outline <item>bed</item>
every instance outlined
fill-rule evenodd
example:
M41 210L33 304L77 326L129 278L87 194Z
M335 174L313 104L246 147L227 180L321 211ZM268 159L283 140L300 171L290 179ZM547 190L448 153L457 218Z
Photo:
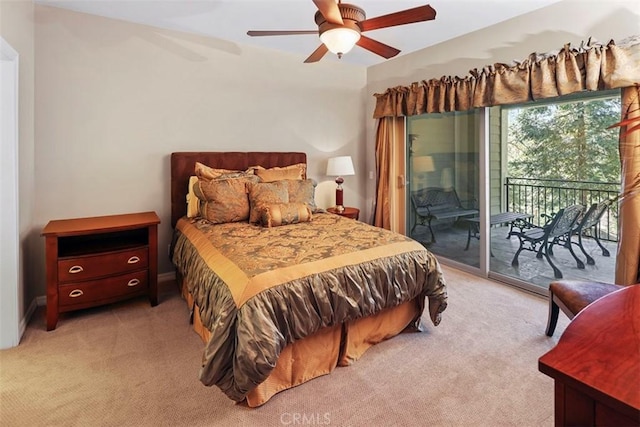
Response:
M254 407L262 405L277 393L331 372L338 366L349 366L373 345L407 330L420 330L422 313L426 311L433 325L437 326L447 305L446 285L439 264L433 255L420 244L399 234L327 212L315 206L313 181L306 178L306 154L297 152L178 152L171 154L171 223L174 228L171 251L179 288L191 310L194 329L205 343L199 380L208 386L217 386L232 400ZM244 180L245 200L228 188L239 185L236 179ZM204 167L221 175L209 176L197 167ZM193 211L194 194L194 189L199 210ZM259 175L257 179L246 175Z

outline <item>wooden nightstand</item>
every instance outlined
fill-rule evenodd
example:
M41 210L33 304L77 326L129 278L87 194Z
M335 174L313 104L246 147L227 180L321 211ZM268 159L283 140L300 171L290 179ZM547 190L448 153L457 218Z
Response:
M359 218L359 209L352 207L345 207L343 212L338 212L335 207L332 207L327 209L328 212L335 214L352 219L358 220Z
M55 329L60 313L106 304L133 297L148 294L151 306L157 305L157 226L161 221L155 212L140 213L50 221L41 232L46 241L47 319L47 330Z

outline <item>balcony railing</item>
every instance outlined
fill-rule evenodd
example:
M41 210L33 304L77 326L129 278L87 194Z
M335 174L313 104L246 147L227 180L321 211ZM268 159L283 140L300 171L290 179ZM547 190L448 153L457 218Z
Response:
M537 225L544 225L546 218L542 214L551 215L563 208L573 204L581 204L589 208L591 204L614 198L619 194L620 183L541 179L513 177L507 177L504 185L507 209L513 212L521 212L533 215L533 223ZM613 203L600 221L598 233L601 240L618 241L618 205Z

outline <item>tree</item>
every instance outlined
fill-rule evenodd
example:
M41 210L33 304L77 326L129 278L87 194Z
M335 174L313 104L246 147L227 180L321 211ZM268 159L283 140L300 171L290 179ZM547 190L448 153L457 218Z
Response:
M618 131L606 128L620 119L620 97L616 97L574 101L513 109L509 113L508 152L509 159L508 166L509 176L546 179L605 182L620 182L620 164L618 150Z

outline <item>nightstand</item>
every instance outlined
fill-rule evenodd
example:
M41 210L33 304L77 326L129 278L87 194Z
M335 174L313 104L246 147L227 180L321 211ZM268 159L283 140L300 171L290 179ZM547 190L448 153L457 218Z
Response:
M359 209L352 207L345 207L343 212L338 212L335 207L332 207L327 209L328 212L335 214L352 219L358 220L359 216Z
M157 240L157 226L161 221L155 212L129 214L50 221L41 232L46 241L47 330L54 330L57 324L59 313L97 306L148 294L151 306L157 305L157 261L158 257Z

